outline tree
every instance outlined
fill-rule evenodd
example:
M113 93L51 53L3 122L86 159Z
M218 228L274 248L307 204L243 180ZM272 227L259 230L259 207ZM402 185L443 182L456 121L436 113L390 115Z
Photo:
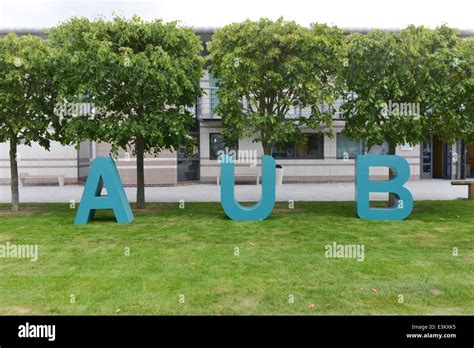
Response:
M203 61L200 55L201 46L199 38L188 28L178 26L176 22L165 23L160 20L145 22L138 17L133 17L130 21L116 16L112 21L73 18L50 30L50 37L54 46L58 48L58 60L63 64L58 73L63 84L62 94L69 101L87 101L94 104L96 112L92 117L83 116L64 119L65 130L63 142L77 143L82 140L88 139L106 142L112 145L112 152L117 153L118 149L131 150L137 161L137 208L143 208L145 200L144 154L148 152L155 154L165 149L174 149L188 142L187 132L195 117L187 109L195 104L197 97L202 93L199 85Z
M30 35L19 37L10 32L7 36L0 38L0 142L9 141L10 145L9 156L10 160L12 211L19 211L18 166L18 144L29 145L33 142L37 142L43 147L49 150L50 142L54 134L51 127L54 122L54 107L56 90L53 80L53 68L50 62L51 51L46 42L40 38Z
M427 139L432 135L438 136L448 143L465 137L465 125L470 123L472 128L472 109L470 115L462 109L463 103L473 99L467 92L466 84L470 76L466 55L459 49L460 41L456 30L443 26L433 30L422 27L410 26L398 33L393 33L377 30L372 31L365 35L361 34L351 35L347 51L347 62L344 72L347 93L346 100L341 109L345 125L344 131L349 137L366 141L368 147L388 141L390 154L394 156L397 145L408 143L413 145ZM393 113L387 105L397 104L397 110ZM390 169L390 177L394 176Z
M389 145L389 154L395 155L396 144L413 143L418 143L421 138L421 124L419 118L396 114L387 115L382 112L389 102L411 102L418 103L422 101L422 95L416 95L416 83L409 64L407 52L402 47L400 37L396 34L379 30L374 30L365 35L358 33L351 35L346 59L345 76L346 87L348 92L341 108L342 116L345 121L344 132L351 138L365 140L369 150L372 145L379 145L386 141Z
M474 38L472 37L461 39L459 48L460 52L460 60L457 62L459 67L464 73L464 77L458 81L460 89L461 87L464 93L459 93L460 98L459 105L461 105L460 116L460 123L459 127L462 133L458 137L468 143L474 143Z
M347 52L347 63L344 73L347 93L345 102L341 107L342 115L345 121L344 132L352 138L366 140L368 147L388 141L390 154L395 154L396 146L407 143L416 144L432 135L440 136L446 141L454 141L463 137L463 128L461 124L467 123L469 116L462 110L463 102L473 98L467 94L465 85L469 78L469 65L459 48L460 42L456 31L445 26L432 30L422 27L410 26L398 33L393 33L377 30L372 31L367 34L352 34ZM387 108L388 103L409 104L417 106L417 112L405 113L400 110L391 113ZM350 97L352 92L356 97Z
M219 101L216 111L221 116L224 129L223 136L231 143L245 136L254 137L254 142L261 142L265 155L271 155L272 144L281 144L304 139L299 126L303 125L329 133L332 125L332 113L329 108L323 109L321 105L332 105L337 98L339 82L338 73L342 66L342 51L344 36L341 30L324 25L314 24L308 29L280 18L276 21L261 19L256 22L248 20L241 23L230 24L215 32L209 45L211 66L210 70L219 81L219 89L217 94ZM299 115L289 118L287 113L293 109L300 110L304 108L309 111L309 115Z
M472 132L473 118L472 99L473 101L472 86L473 76L472 39L462 39L458 37L460 31L444 26L431 30L421 27L410 26L400 33L402 40L407 48L416 51L418 64L424 69L413 67L414 73L418 88L423 91L424 103L427 107L426 112L421 119L423 126L423 138L426 139L430 135L434 135L451 144L457 140L465 140ZM471 42L470 51L468 43Z

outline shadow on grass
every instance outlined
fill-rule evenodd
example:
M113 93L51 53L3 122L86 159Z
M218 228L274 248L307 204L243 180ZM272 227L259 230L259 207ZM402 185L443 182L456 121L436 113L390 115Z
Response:
M113 215L98 215L100 216L96 216L89 222L87 223L92 224L94 224L104 222L111 222L115 223L117 222L115 216Z

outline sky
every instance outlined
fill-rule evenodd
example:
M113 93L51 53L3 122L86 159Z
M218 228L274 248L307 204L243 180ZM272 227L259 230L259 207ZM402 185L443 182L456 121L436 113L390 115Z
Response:
M399 29L409 24L424 25L432 28L444 24L464 30L474 30L474 0L456 0L452 1L442 0L328 0L322 1L312 0L159 0L139 0L135 1L95 0L0 0L0 29L41 29L51 27L72 16L86 17L93 19L100 15L110 18L113 13L128 17L137 14L147 21L162 17L165 21L178 20L185 25L196 27L221 27L229 23L264 17L275 19L281 16L288 20L293 20L306 26L313 22L325 23L343 28L366 28Z

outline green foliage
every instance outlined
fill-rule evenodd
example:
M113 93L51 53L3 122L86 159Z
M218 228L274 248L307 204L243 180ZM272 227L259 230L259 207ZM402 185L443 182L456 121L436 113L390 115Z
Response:
M11 33L4 37L0 37L0 143L9 141L10 148L9 152L10 162L10 181L13 212L19 210L19 201L17 153L18 145L22 143L28 145L35 141L48 150L54 135L54 129L57 124L57 119L53 112L56 99L57 90L54 78L54 69L50 59L51 51L45 41L37 37L30 35L19 37Z
M101 19L93 21L83 18L74 18L52 29L49 34L57 53L55 58L58 68L58 77L62 85L61 94L67 102L88 102L95 106L94 116L87 115L76 117L69 115L62 119L61 127L64 131L60 140L64 143L78 143L83 140L95 140L110 143L114 154L120 149L128 151L137 156L137 204L142 208L145 200L144 154L148 152L155 154L165 149L173 150L189 143L188 130L195 120L190 108L195 105L197 97L201 95L199 83L202 72L203 59L200 55L201 47L200 41L190 28L178 27L176 22L165 23L160 20L145 23L138 16L128 20L116 16L111 22Z
M48 149L54 132L47 129L54 121L54 109L56 89L53 83L53 68L50 62L51 51L44 40L31 35L19 37L11 33L4 37L0 37L0 143L11 140L16 143L21 142L29 146L32 142L37 142L42 146Z
M461 40L459 49L460 49L461 60L459 65L461 69L465 70L465 73L469 78L460 81L460 90L462 87L465 97L461 101L461 105L463 105L461 112L460 120L461 136L467 143L474 143L474 36Z
M463 45L456 30L443 26L433 30L422 27L410 26L398 33L391 33L378 30L371 31L367 35L355 34L351 35L347 53L347 63L344 72L347 90L355 93L354 99L349 96L341 109L346 125L345 132L351 137L366 140L369 146L382 143L385 139L392 146L406 143L415 144L431 135L436 135L448 142L466 138L466 126L470 124L472 133L472 110L463 110L463 105L472 100L472 93L468 93L467 85L472 76L472 55L470 63L464 49L459 49ZM420 113L419 117L400 114L384 115L382 111L388 102L420 104Z
M219 102L216 112L222 116L225 138L230 141L234 141L241 137L250 136L262 143L267 154L272 143L280 144L302 139L302 134L297 125L303 125L323 131L325 127L329 133L332 125L332 113L320 109L321 104L333 104L337 97L340 83L338 78L342 63L342 49L345 35L339 29L313 23L310 30L292 22L285 21L281 18L275 22L268 19L261 19L256 22L248 20L244 22L231 24L215 32L209 45L211 66L210 70L220 82L218 93ZM310 117L300 117L288 118L287 113L293 108L311 108Z
M57 48L58 76L62 83L62 96L70 102L85 101L93 103L97 109L93 118L85 116L63 118L63 124L67 127L62 142L73 143L88 139L103 141L112 145L113 153L120 148L134 152L137 138L141 137L144 141L144 151L156 153L165 149L172 149L186 143L188 128L193 122L193 116L186 108L192 107L201 92L199 82L202 72L201 44L198 37L188 28L178 27L176 22L165 23L160 20L145 22L136 16L130 20L116 16L112 21L102 20L90 21L84 18L73 18L49 31L51 43Z

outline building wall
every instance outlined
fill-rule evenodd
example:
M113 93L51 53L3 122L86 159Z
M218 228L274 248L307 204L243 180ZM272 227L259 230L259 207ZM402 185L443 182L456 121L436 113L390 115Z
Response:
M31 147L23 145L18 146L18 175L27 174L32 177L26 180L26 185L45 184L55 184L59 181L53 176L64 176L66 184L74 184L85 181L92 158L92 142L82 142L78 150L73 146L63 146L53 141L49 152L34 142ZM145 159L145 178L146 185L175 185L177 181L177 161L175 152L163 151L156 157L148 154ZM124 151L120 151L116 160L118 170L124 185L136 185L136 163L135 158ZM9 150L9 143L0 143L0 184L10 184ZM111 145L99 142L96 146L96 156L109 156Z
M109 156L111 146L105 143L84 142L80 146L78 151L72 146L62 146L54 142L49 152L35 144L30 148L26 146L19 146L20 157L19 172L31 175L64 175L66 183L75 183L85 181L91 161L96 156ZM309 182L350 181L354 180L354 160L347 160L337 159L337 138L324 137L324 159L278 159L277 163L284 167L284 182ZM175 152L164 151L156 156L148 154L145 159L145 185L177 185L177 156ZM212 120L200 120L200 176L201 182L215 182L220 170L217 160L211 160L209 152L209 133L222 133L221 121L217 118ZM136 185L136 160L131 154L121 150L115 160L124 185L131 186ZM261 171L261 162L260 157L264 154L261 144L253 143L251 137L239 140L239 150L257 150L257 167L241 164L236 165L236 174L253 174ZM397 147L397 154L406 158L410 164L411 174L411 180L420 179L420 145L409 149L402 147ZM216 116L212 114L211 105L209 73L205 70L200 83L205 92L201 102L203 117ZM9 183L8 143L2 143L0 147L0 183ZM388 168L371 168L372 177L382 179L388 177ZM343 121L335 121L334 132L339 133L343 128ZM30 183L39 183L57 181L54 179L30 179ZM458 166L453 164L453 176L459 172ZM315 132L308 129L302 129L307 132Z
M48 176L63 175L66 183L75 183L84 181L89 167L93 152L92 143L88 142L82 143L78 152L74 146L63 146L53 141L50 151L45 150L35 143L30 147L23 145L19 145L19 173L26 173L31 176ZM336 136L332 138L324 137L324 159L297 159L277 160L277 163L283 165L285 171L284 181L289 182L354 181L354 160L344 160L336 158L337 150ZM145 159L145 169L146 185L177 185L177 157L175 152L163 151L157 156L147 155ZM200 172L201 182L215 182L220 170L217 160L211 160L209 152L209 134L222 132L220 121L201 121L200 132ZM125 151L120 151L115 161L124 185L131 186L136 185L136 162L134 157ZM239 150L256 150L258 163L256 168L245 164L236 164L236 174L251 174L261 172L261 158L263 151L261 144L253 143L251 137L239 140ZM420 148L418 145L407 151L402 147L397 147L397 154L406 158L410 164L411 180L416 180L420 178ZM1 143L0 148L0 184L8 184L10 179L8 143ZM95 147L95 156L109 156L111 146L104 143L97 143ZM26 184L34 184L57 183L57 178L30 178ZM387 168L371 168L371 174L376 178L387 178L388 172ZM453 178L459 177L459 163L453 163ZM341 121L336 121L335 133L339 133L343 127Z
M19 175L26 174L33 176L53 176L60 175L65 177L65 183L76 183L78 179L78 152L74 146L63 146L56 142L52 142L49 152L34 142L31 146L21 145L18 146L18 169ZM10 184L9 148L9 142L0 143L0 184ZM56 183L59 181L54 178L31 178L26 181L26 184L33 184Z
M155 156L148 154L146 155L144 160L145 164L145 185L175 185L177 182L177 157L175 152L168 151L164 151ZM121 149L115 159L116 165L123 183L125 186L132 186L136 185L136 157L129 152L122 150ZM96 143L96 157L106 157L110 156L111 145L104 143Z
M83 182L86 180L89 170L91 162L93 156L92 151L92 141L86 141L81 143L78 150L77 160L78 172L78 181Z
M332 138L326 136L324 139L324 159L277 159L276 162L284 167L284 182L317 182L340 181L354 181L355 160L349 159L350 160L337 159L337 142L335 134ZM210 159L210 133L221 133L222 130L220 121L202 121L200 131L201 181L206 182L215 182L220 171L218 161ZM240 174L261 173L261 162L260 158L263 154L263 149L260 143L253 143L251 138L240 139L238 146L238 150L257 150L258 162L257 168L253 168L247 164L236 164L236 174ZM410 165L411 180L418 180L420 177L420 145L412 147L398 146L396 154L406 158ZM371 176L375 179L388 179L388 168L379 168L375 167L370 169ZM335 121L334 133L340 133L343 128L343 121ZM311 132L311 130L302 128L303 132Z

